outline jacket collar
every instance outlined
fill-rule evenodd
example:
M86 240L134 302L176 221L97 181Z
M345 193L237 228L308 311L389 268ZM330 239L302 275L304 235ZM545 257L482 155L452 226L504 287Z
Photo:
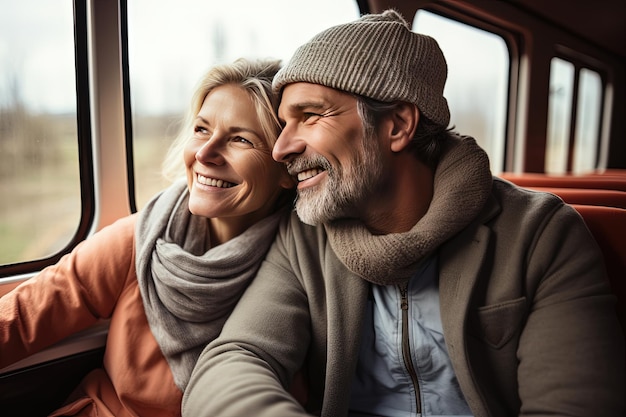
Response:
M442 325L450 357L454 358L453 363L465 363L462 367L455 367L457 378L464 393L472 393L465 398L481 398L473 379L466 349L465 330L471 297L478 280L479 275L486 258L491 235L491 230L486 224L501 212L500 203L491 195L482 211L472 223L460 233L441 247L440 254L440 269L439 274L440 298ZM479 415L488 415L488 411L483 402L470 404L471 409Z

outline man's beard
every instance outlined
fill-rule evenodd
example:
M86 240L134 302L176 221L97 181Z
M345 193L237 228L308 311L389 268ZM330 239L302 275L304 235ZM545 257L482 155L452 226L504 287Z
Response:
M353 218L358 217L360 209L366 200L370 198L382 180L383 164L378 146L377 137L363 138L363 146L359 152L355 154L347 167L333 167L325 157L318 155L311 158L299 158L293 161L289 165L290 172L303 170L307 168L320 167L326 171L327 177L323 184L299 190L296 202L296 211L301 221L307 224L314 225L320 224L343 218Z

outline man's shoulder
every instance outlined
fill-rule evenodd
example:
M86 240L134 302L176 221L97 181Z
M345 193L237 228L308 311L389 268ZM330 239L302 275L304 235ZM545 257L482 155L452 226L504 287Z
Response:
M510 230L529 231L541 228L554 221L566 223L570 225L584 223L573 207L567 204L558 196L548 192L532 190L521 187L502 179L494 177L491 202L483 213L490 213L485 222L499 223L515 229Z
M561 208L565 208L566 204L556 195L548 192L532 190L521 187L506 180L494 176L492 191L493 196L498 200L503 210L514 211L524 214L534 214L551 211Z

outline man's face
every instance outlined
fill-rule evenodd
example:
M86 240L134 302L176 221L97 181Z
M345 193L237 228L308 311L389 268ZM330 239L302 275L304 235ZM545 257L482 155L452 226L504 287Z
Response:
M380 184L383 167L378 139L364 137L362 121L357 109L357 99L351 95L341 91L315 84L297 83L287 85L284 89L278 112L279 118L284 127L273 150L274 160L286 163L290 174L298 179L296 209L301 221L310 224L325 223L338 218L359 218L367 206L376 187Z

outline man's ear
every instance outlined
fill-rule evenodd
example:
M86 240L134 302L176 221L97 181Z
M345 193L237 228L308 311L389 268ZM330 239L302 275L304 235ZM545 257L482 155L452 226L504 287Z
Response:
M416 105L404 102L400 102L390 114L392 124L392 128L389 140L392 152L398 152L404 149L409 145L413 138L419 121L420 114Z

